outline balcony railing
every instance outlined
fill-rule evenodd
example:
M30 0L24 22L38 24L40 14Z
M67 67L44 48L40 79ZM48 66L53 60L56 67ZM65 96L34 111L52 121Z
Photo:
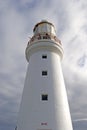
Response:
M46 40L46 39L55 41L57 44L61 44L61 41L55 36L51 34L45 33L40 34L35 35L31 38L30 39L29 43L28 41L28 45L29 45L36 41L40 40L44 39L42 40Z

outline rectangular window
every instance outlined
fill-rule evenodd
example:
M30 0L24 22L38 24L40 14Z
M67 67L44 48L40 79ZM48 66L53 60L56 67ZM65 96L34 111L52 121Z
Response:
M47 101L48 99L48 95L46 94L42 94L42 101Z
M47 59L47 55L42 55L43 60L44 59Z
M47 76L47 71L42 71L42 76Z

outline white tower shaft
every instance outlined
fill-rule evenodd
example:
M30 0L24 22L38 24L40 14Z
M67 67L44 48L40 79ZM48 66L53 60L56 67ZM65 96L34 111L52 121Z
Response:
M25 83L22 99L21 105L20 107L19 118L17 128L17 130L72 130L72 125L69 108L66 91L62 72L61 67L61 59L63 55L63 51L62 46L59 40L56 38L55 33L54 26L50 23L46 21L42 21L42 22L37 24L34 29L34 35L28 44L27 48L26 49L26 57L29 62Z

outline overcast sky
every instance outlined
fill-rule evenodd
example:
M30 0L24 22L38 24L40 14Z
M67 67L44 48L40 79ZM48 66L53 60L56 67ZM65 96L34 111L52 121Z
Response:
M63 72L69 100L71 114L74 128L74 130L87 130L87 0L0 0L0 130L14 130L17 121L17 117L19 109L21 98L22 93L24 85L24 81L28 64L25 58L25 50L29 39L33 34L32 30L33 30L34 25L44 19L45 19L54 24L57 32L57 36L61 41L63 45L64 51L64 57L62 63Z

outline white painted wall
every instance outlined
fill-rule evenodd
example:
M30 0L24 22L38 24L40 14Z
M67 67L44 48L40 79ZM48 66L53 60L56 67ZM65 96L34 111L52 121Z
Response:
M32 52L32 53L29 57L29 63L26 76L23 94L22 99L19 116L17 128L17 130L40 130L38 129L45 130L49 129L52 130L72 130L72 125L71 120L68 103L65 86L62 72L61 68L60 57L55 51L51 51L50 49L43 49L42 48L37 51ZM48 94L48 101L42 101L41 98L41 94L45 94L44 93ZM46 70L48 71L48 75L46 76L42 76L42 70ZM42 59L42 55L45 54L47 55L47 59ZM47 123L47 125L41 125L41 123ZM38 42L37 45L39 44Z

